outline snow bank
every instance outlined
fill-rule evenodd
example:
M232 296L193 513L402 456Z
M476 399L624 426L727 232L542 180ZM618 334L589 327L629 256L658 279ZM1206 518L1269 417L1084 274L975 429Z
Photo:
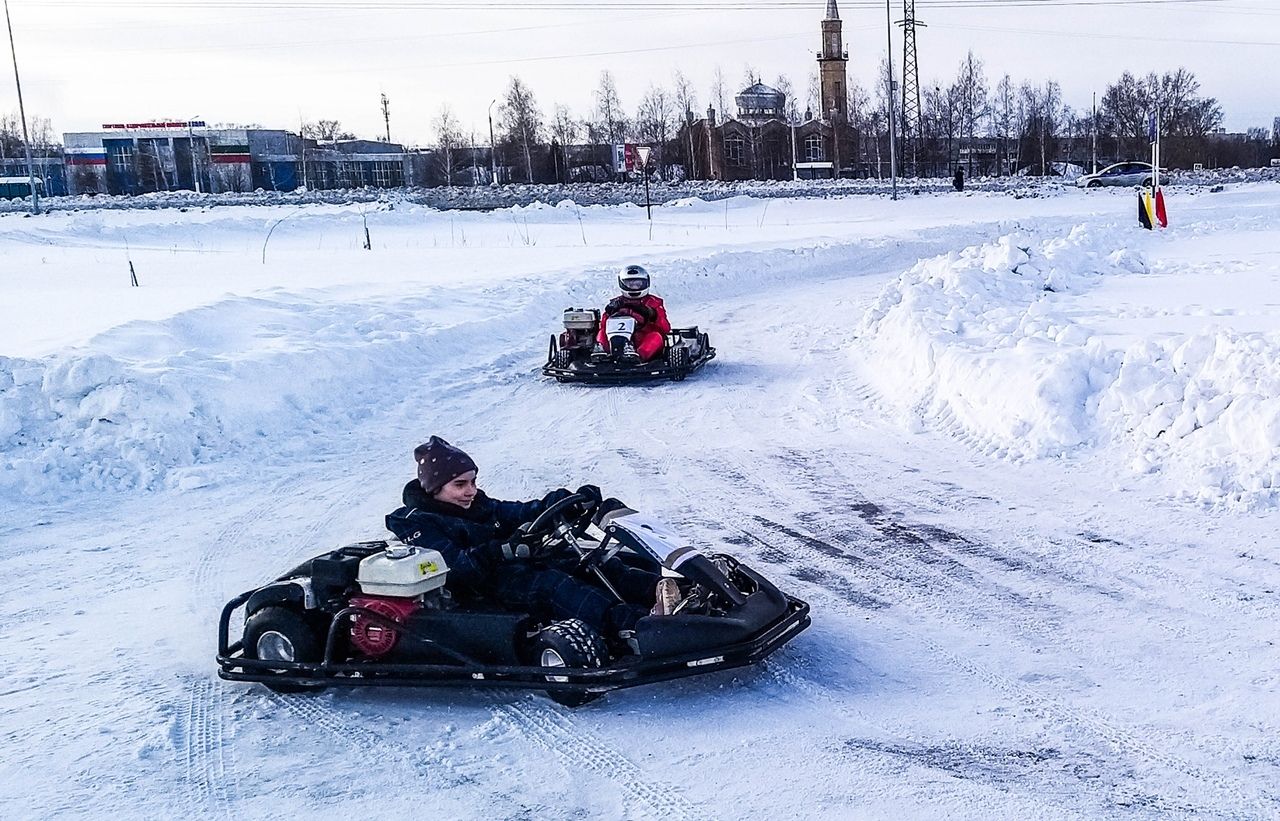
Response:
M1196 334L1146 340L1123 348L1111 348L1090 328L1077 323L1062 304L1061 295L1089 289L1105 277L1142 276L1149 268L1142 254L1125 249L1127 231L1076 226L1066 237L1041 238L1028 234L1009 234L992 243L922 261L885 289L861 321L856 353L876 388L912 421L949 431L991 455L1017 460L1062 456L1082 447L1108 446L1127 450L1134 471L1167 473L1181 493L1211 503L1240 507L1274 504L1280 484L1280 334L1207 329Z

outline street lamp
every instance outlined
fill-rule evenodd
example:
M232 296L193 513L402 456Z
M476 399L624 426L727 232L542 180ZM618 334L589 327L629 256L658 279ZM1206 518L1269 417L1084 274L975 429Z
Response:
M496 98L489 104L488 111L488 119L490 139L491 169L491 185L497 186L496 160L496 147L494 137L492 111L492 107L496 102Z
M649 191L649 163L651 156L652 148L648 146L637 146L636 153L641 165L644 180L647 218L651 221L651 207Z
M25 158L29 174L29 184L32 201L32 213L39 214L39 200L30 145L30 140L26 120L15 48L8 4L7 0L3 0L13 62L16 86L23 132Z

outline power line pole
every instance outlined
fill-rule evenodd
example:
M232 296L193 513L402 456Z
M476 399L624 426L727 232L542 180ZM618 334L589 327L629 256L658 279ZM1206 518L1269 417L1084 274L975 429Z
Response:
M381 96L381 105L384 118L385 128L385 141L390 144L391 141L389 123L389 100L386 94L384 92Z
M1093 94L1093 106L1091 122L1092 148L1092 173L1097 173L1097 112L1096 91Z
M490 140L491 180L491 185L496 186L498 182L496 167L496 146L494 140L494 135L492 111L492 107L497 102L496 98L488 105L488 120Z
M32 214L39 214L39 198L34 171L34 167L21 87L11 22L9 13L8 0L4 0L6 22L10 43L23 132L25 159L29 174L29 184L32 202Z
M916 27L926 27L926 24L916 19L914 11L915 0L904 0L904 17L898 23L903 29L904 40L902 122L904 137L910 141L911 149L911 165L914 173L919 177L918 154L922 140L921 105L921 93L919 85L916 34Z
M887 93L889 144L891 171L891 183L892 199L897 200L897 178L894 99L892 53L892 28L890 0L885 0L886 15L887 57L887 70L886 75Z

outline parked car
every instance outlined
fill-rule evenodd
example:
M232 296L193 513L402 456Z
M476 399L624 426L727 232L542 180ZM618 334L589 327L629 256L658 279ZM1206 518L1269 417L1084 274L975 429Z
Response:
M1140 186L1150 187L1152 183L1152 164L1143 162L1122 162L1107 167L1097 172L1083 175L1077 178L1076 185L1089 188L1103 186ZM1167 169L1162 168L1161 173L1167 173Z

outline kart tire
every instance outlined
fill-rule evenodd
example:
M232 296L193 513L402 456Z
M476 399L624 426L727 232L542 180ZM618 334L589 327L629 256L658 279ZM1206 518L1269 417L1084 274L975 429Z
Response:
M573 361L572 350L561 348L555 352L552 363L555 368L562 369L568 369L571 365Z
M608 652L600 635L579 619L568 619L553 623L535 636L530 647L533 664L545 667L598 668L604 666L608 657ZM598 698L602 694L596 693L550 690L546 692L553 701L568 707L578 707ZM564 680L554 676L546 676L549 681Z
M324 657L319 637L303 615L291 609L277 606L268 606L255 611L246 621L243 642L245 657L256 659L271 659L291 661L318 662ZM280 693L312 693L324 690L325 686L321 684L294 684L262 682L268 689Z
M685 344L672 346L668 351L668 364L671 369L671 381L683 381L689 372L691 363L690 350Z

